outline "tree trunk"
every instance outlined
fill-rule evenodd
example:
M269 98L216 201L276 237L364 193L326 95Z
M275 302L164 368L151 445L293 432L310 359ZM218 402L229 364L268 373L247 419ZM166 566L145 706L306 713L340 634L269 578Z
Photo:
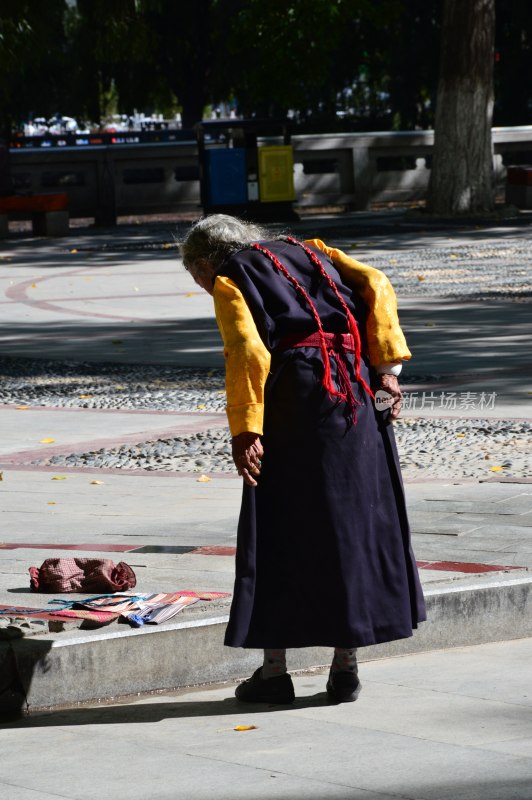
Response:
M202 120L204 108L207 103L207 96L204 88L205 84L201 77L197 75L190 75L190 80L188 84L180 86L181 92L175 92L182 106L182 127L186 129L191 129L194 125Z
M495 0L445 0L444 7L440 68L435 121L435 141L427 207L431 213L440 214L472 213L494 209L493 170L493 151L491 131L493 111L493 80L495 13Z

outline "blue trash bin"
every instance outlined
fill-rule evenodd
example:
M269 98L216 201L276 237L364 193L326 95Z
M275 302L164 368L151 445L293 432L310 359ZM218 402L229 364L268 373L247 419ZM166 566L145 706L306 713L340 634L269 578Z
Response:
M219 149L209 149L205 151L205 164L207 175L207 191L208 201L212 206L223 205L243 205L247 203L246 153L244 148L221 148Z

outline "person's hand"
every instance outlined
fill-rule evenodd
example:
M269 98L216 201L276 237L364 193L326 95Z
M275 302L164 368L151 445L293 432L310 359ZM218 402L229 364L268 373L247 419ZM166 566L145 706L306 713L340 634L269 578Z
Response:
M386 392L392 397L393 401L390 407L390 414L389 419L392 421L398 418L401 408L401 404L402 394L397 377L389 374L379 374L377 378L378 384L377 388Z
M232 456L239 475L242 476L247 485L254 486L258 485L255 479L260 474L261 468L261 461L263 454L263 448L258 434L251 432L244 432L232 438Z

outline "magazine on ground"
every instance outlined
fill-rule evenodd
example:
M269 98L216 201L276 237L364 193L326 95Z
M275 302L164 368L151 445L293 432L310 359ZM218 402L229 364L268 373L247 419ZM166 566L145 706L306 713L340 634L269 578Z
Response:
M139 627L145 624L159 624L172 618L188 606L196 603L200 600L212 600L229 596L227 592L208 592L180 591L165 593L139 593L132 590L121 593L99 595L76 601L65 601L61 600L49 601L62 603L66 607L118 614L134 627Z

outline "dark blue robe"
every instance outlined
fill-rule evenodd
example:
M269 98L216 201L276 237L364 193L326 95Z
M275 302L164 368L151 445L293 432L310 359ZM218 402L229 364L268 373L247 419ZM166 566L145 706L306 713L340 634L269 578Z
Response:
M272 355L271 371L266 384L262 471L256 488L245 485L238 528L235 588L225 643L233 647L284 648L311 646L356 647L409 637L425 616L424 601L412 549L393 427L355 378L352 354L346 354L354 395L358 402L354 425L347 404L330 397L322 384L323 364L318 347L276 349L287 334L312 334L317 327L308 305L262 252L246 248L228 259L216 273L231 278L243 293L263 342ZM263 242L308 292L327 332L347 332L346 314L335 294L301 248L285 241ZM314 249L357 321L363 346L361 374L369 384L371 380L364 350L364 304L346 284L326 255ZM338 374L336 360L330 359L333 378Z

